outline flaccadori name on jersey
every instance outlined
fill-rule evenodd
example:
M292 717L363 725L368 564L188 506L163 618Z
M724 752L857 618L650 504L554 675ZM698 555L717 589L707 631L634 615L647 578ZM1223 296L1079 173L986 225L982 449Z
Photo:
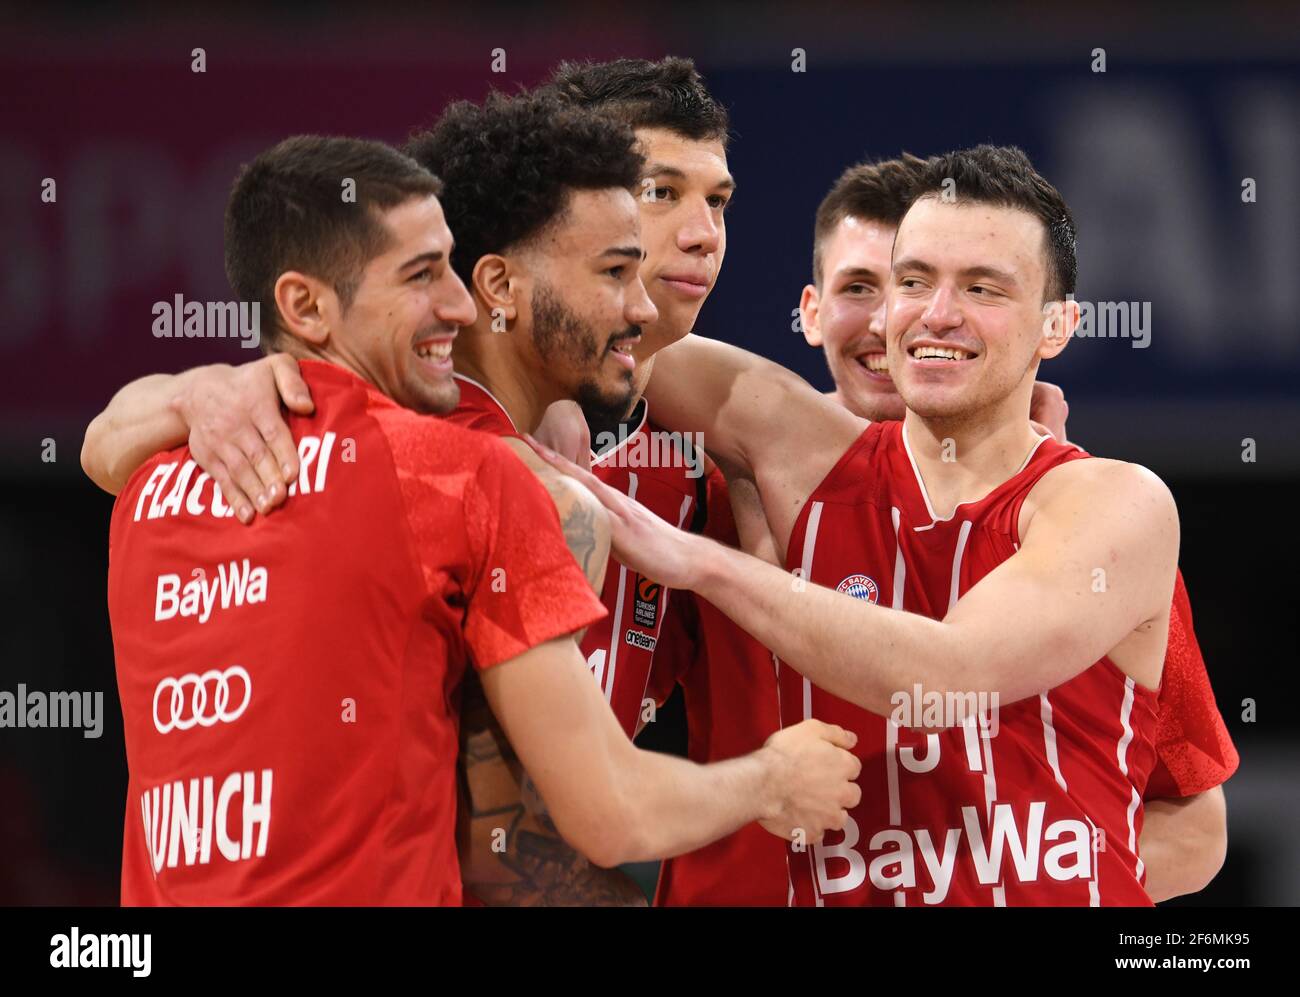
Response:
M646 468L669 468L682 467L687 469L686 477L699 478L704 474L704 446L701 432L683 433L649 430L629 436L626 424L621 424L617 432L605 431L598 433L592 443L592 449L605 467Z
M222 609L266 602L269 572L262 566L252 566L246 557L241 561L218 565L214 574L210 579L203 568L194 568L188 581L183 582L179 574L158 575L155 606L155 622L179 617L184 618L197 617L200 624L206 623L215 607Z
M918 861L924 866L932 887L921 894L925 904L940 904L947 898L959 856L974 872L979 884L996 888L1011 872L1020 883L1037 883L1043 873L1054 882L1093 880L1093 836L1089 822L1065 818L1044 826L1045 801L1030 802L1023 835L1010 802L993 804L987 839L977 806L962 806L962 826L944 829L941 841L935 841L929 829L884 828L876 832L867 844L870 863L859 850L860 828L850 815L839 844L813 846L818 885L822 896L857 890L869 879L874 888L887 892L917 887Z
M224 501L220 489L205 472L195 473L198 469L196 462L192 460L160 464L152 470L142 489L134 511L133 521L138 522L143 518L153 519L184 514L198 516L207 513L217 518L233 516L235 511ZM299 440L300 473L298 479L289 486L288 495L319 493L325 489L336 438L335 432L326 432L323 437L305 436Z

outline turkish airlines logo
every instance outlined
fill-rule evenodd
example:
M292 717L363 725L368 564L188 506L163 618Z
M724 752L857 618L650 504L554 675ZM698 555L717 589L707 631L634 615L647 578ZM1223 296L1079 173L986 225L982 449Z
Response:
M649 629L655 629L659 616L660 604L663 588L661 584L643 576L638 576L635 592L633 612L634 624Z
M236 664L222 671L212 669L201 674L189 673L176 678L168 677L159 682L153 698L153 720L158 731L164 735L173 730L189 730L195 726L210 727L220 722L231 723L243 715L251 699L251 679L246 669ZM232 698L239 696L238 706L231 708Z

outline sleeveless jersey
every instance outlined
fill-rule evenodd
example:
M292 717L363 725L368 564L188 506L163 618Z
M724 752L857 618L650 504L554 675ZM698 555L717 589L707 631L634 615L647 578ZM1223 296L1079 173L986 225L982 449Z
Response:
M636 733L649 692L650 675L670 594L659 582L629 569L611 556L606 572L601 599L609 613L587 630L580 648L615 715L630 738ZM664 520L684 529L691 526L704 482L702 467L703 452L695 450L682 434L670 434L649 423L646 404L642 400L629 423L621 425L617 444L591 456L591 470L600 480L630 497Z
M782 721L788 725L813 716L857 732L863 796L843 832L828 832L823 844L787 852L794 903L801 905L1149 905L1138 850L1144 788L1155 761L1156 693L1138 685L1104 657L1067 682L1014 704L972 703L986 708L956 727L930 731L920 727L926 713L937 706L915 687L901 722L870 713L822 691L784 663L777 663ZM1043 438L1018 472L982 499L960 505L948 520L935 517L904 436L902 422L870 425L805 503L791 535L787 565L812 582L885 606L939 619L981 578L1014 554L1019 544L1018 516L1026 495L1047 470L1088 454ZM1015 607L1008 607L1008 626L1014 626Z
M662 703L676 682L682 686L688 729L688 755L694 762L707 763L737 757L758 749L780 727L774 656L767 649L706 600L690 592L676 592L657 648L650 696ZM785 906L789 896L784 842L754 822L700 849L662 862L655 902L658 906ZM704 535L734 548L740 544L724 475L716 468L709 476Z

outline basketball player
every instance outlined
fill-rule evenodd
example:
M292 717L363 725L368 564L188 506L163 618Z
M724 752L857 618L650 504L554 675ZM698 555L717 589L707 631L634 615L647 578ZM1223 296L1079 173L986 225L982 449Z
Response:
M1065 349L1078 312L1064 297L1074 286L1073 223L1062 199L1017 150L982 147L932 161L894 244L887 343L890 370L908 407L905 421L867 426L781 368L719 343L689 340L661 354L648 394L670 427L703 426L710 448L753 471L779 550L795 577L751 557L669 528L571 464L614 513L616 550L629 564L705 596L781 657L782 717L819 714L843 718L861 733L865 794L840 842L791 852L795 900L806 903L1148 903L1135 841L1141 829L1141 794L1154 763L1155 697L1164 658L1177 551L1177 516L1166 488L1143 468L1086 456L1037 434L1029 424L1029 397L1039 362ZM994 711L951 709L955 694L997 696ZM936 693L949 709L921 717ZM955 179L957 203L940 197ZM883 613L879 600L907 613Z
M624 59L610 64L561 67L556 76L566 96L589 105L611 107L637 122L667 122L668 128L637 127L637 135L643 150L651 150L649 158L677 168L663 171L662 186L640 201L648 252L645 268L652 275L646 281L662 317L644 329L645 335L634 351L640 362L636 375L639 380L648 365L644 361L664 342L671 342L689 330L702 299L686 310L663 291L672 287L671 268L689 271L692 264L715 280L725 246L725 219L720 215L732 188L725 167L725 149L709 150L720 114L725 139L725 113L717 108L686 60L669 59L657 64ZM775 711L757 689L711 689L710 685L728 686L725 669L715 663L714 668L695 667L684 682L691 733L691 757L697 759L728 757L757 746L775 725ZM757 896L727 892L731 886L756 886L761 878L752 874L758 863L749 855L737 859L752 870L745 878L726 875L722 869L701 868L700 876L691 878L719 886L721 893L710 892L713 886L685 889L686 902L779 902L784 896L784 872L781 884ZM693 631L692 645L704 659L703 637L710 635L715 657L767 659L766 653L705 602L709 625ZM654 507L654 495L678 496L685 503L684 488L672 489L675 467L658 465L631 472L596 462L596 472L608 481L621 471L624 481L642 479L641 500ZM727 541L730 515L725 487L717 477L710 479L710 534ZM1046 421L1053 409L1064 415L1058 391L1047 385L1034 385L1034 414ZM213 425L230 416L235 409L222 409L232 392L223 388L207 406ZM645 580L622 586L629 607L624 617L635 621L633 610L646 607L638 588ZM771 852L776 844L755 829L744 829L734 837L748 839L754 851ZM606 604L612 605L619 573L635 575L612 561L606 580ZM266 397L256 402L264 414L276 410L269 374L260 388ZM246 367L231 371L233 394L238 397L240 380L261 372ZM297 396L290 378L281 377L280 391L291 405ZM589 648L600 627L590 629L583 645L591 657L604 651ZM659 514L671 520L677 515L677 499L672 499ZM625 726L636 715L635 698L622 710ZM1192 868L1183 851L1171 868L1185 871ZM627 636L653 641L658 634L637 632L629 625ZM643 691L646 699L662 699L670 688ZM1174 843L1192 841L1184 826L1169 840ZM643 679L623 685L639 695L644 689ZM745 714L758 714L761 723L736 723ZM1144 852L1154 852L1153 833L1143 839ZM653 485L665 480L670 487L652 491L644 486L648 479ZM627 641L623 651L629 657L642 649ZM689 514L698 526L702 508L697 504ZM656 247L663 246L663 265L656 266ZM670 865L684 866L698 856L688 856ZM705 851L717 853L729 843L720 842ZM644 411L631 424L645 426ZM672 643L659 638L659 654ZM718 865L715 859L700 855L705 865ZM672 891L661 890L661 896L673 903ZM729 707L713 711L711 707L724 701ZM655 239L656 228L670 238ZM678 884L686 881L685 873L674 878ZM675 321L674 304L683 314ZM723 168L712 168L711 157ZM687 305L697 295L686 295Z
M837 389L832 396L849 410L872 421L902 418L903 403L888 373L884 339L885 299L893 240L925 162L906 153L897 159L852 166L839 178L819 207L814 233L813 282L803 289L800 305L803 332L810 346L822 348ZM1226 853L1226 804L1221 786L1236 769L1239 758L1218 710L1192 626L1190 605L1180 572L1176 577L1169 640L1159 698L1158 758L1144 797L1145 818L1140 843L1148 894L1157 901L1203 889L1219 871ZM1062 443L1068 406L1056 387L1038 381L1033 415ZM755 503L754 517L762 516L761 506Z
M379 143L305 137L277 145L241 174L227 214L227 268L240 298L262 302L274 320L263 342L298 358L316 404L314 416L292 420L301 470L286 512L247 531L232 529L233 511L185 449L152 459L129 481L114 510L110 594L132 782L124 861L124 901L141 903L456 903L461 893L452 833L457 688L469 660L522 758L539 767L538 783L561 830L595 860L611 863L688 847L762 815L781 831L804 809L818 827L835 823L852 787L835 783L857 765L830 742L853 738L824 726L810 727L730 766L690 767L632 749L587 679L571 635L603 612L567 551L544 489L500 443L409 411L444 412L457 400L449 354L458 327L474 318L474 305L449 263L451 241L431 174ZM358 203L344 206L336 194L340 176L360 178ZM171 675L192 662L211 662L205 674Z
M885 368L884 307L893 238L924 160L906 154L898 159L852 166L834 184L818 209L814 233L813 282L805 287L800 304L801 328L810 345L824 350L836 388L829 396L856 414L875 421L901 418L904 406ZM1140 850L1146 869L1145 889L1156 901L1202 889L1218 872L1226 851L1225 803L1220 785L1235 771L1237 756L1217 708L1192 627L1186 592L1178 575L1160 700L1157 766L1147 787ZM655 695L662 700L677 681L685 695L692 759L703 762L748 751L778 726L775 679L770 653L711 604L690 594L675 599L658 652ZM656 903L667 905L785 904L788 894L784 849L756 828L744 828L704 849L663 862ZM710 475L705 535L758 554L774 546L752 480L735 477L730 490L719 471ZM1031 411L1040 428L1064 442L1067 407L1057 387L1036 381ZM742 543L735 519L746 525L747 543Z
M470 233L457 257L481 305L478 322L456 348L458 362L482 380L460 379L461 399L452 419L506 436L534 427L537 412L558 395L580 397L590 406L606 405L615 413L628 407L626 364L610 356L635 337L634 322L653 311L636 276L636 213L627 191L639 162L626 129L577 110L558 113L546 98L488 101L481 109L465 103L449 109L432 132L418 138L411 147L423 161L440 169L448 179L447 210L452 224ZM548 833L560 839L543 815L515 813L506 821L508 849L493 847L492 832L502 825L499 803L504 772L517 770L503 736L476 728L472 709L466 723L470 812L493 811L467 851L489 856L486 891L515 887L494 874L493 863L513 863L516 875L537 860L521 881L557 875L552 851L526 847ZM105 416L118 425L133 425L132 418L114 418L113 412L138 403L145 410L150 398L123 392ZM604 568L591 543L575 549L593 570ZM622 317L630 329L607 339L597 330ZM544 179L526 188L515 183L520 169ZM511 151L503 160L481 154L485 134L493 151ZM495 332L497 318L503 319L508 336ZM574 881L573 869L563 869L563 882ZM470 860L468 882L474 882L475 863ZM592 156L593 149L606 151L604 160ZM541 464L525 446L527 460ZM545 822L542 828L529 828L532 820ZM494 160L509 167L493 170Z
M408 147L414 157L445 180L449 224L465 234L455 264L476 298L479 318L456 352L462 399L454 418L471 427L499 435L545 475L553 475L519 435L535 432L548 406L563 398L577 403L596 423L617 424L634 403L635 351L645 326L658 318L640 275L639 210L631 193L646 170L630 127L545 91L510 99L490 98L480 107L462 102L447 109L430 131L414 138ZM644 904L641 888L618 870L596 869L562 838L543 810L486 704L467 694L465 714L468 839L462 849L466 885L476 899L495 905ZM631 737L646 681L632 690L635 661L592 645L608 642L611 626L633 625L620 599L639 597L636 614L643 631L658 629L651 617L660 599L607 558L607 548L584 550L590 576L611 614L583 638L582 650L619 722ZM672 513L685 515L693 488L665 492L651 487L648 494L671 498Z
M567 273L546 282L536 348L526 350L528 322L514 319L513 303L501 300L489 282L479 297L479 322L454 348L462 401L454 417L509 438L536 428L537 408L555 397L578 397L591 424L588 436L601 450L588 458L598 474L677 526L698 518L703 487L699 455L651 424L639 395L655 351L689 332L722 264L726 241L724 211L735 187L726 164L727 117L688 59L561 65L543 91L567 104L604 111L632 128L646 163L634 186L646 251L640 272L659 316L647 322L644 301L632 304L627 324L640 323L641 341L628 334L618 340L632 346L637 405L580 390L569 355L553 346L592 292ZM271 359L237 368L211 367L174 381L201 465L247 501L232 501L251 517L254 506L266 512L283 497L282 475L296 473L292 448L285 445L278 410L277 391L291 410L311 403L295 373ZM515 183L517 169L563 178L580 164L540 160L545 150L598 146L609 141L590 134L575 142L534 121L492 138L491 148L510 152L495 160L482 158L473 112L464 108L446 113L431 134L415 140L411 151L448 183L444 201L453 229L463 232L458 260L481 257L484 243L479 234L519 232L548 200L550 185ZM610 614L585 632L582 650L617 718L630 737L642 719L652 658L670 595L663 587L610 560L601 596ZM474 892L497 903L636 902L640 888L616 873L593 869L544 825L532 824L507 838L507 850L482 850L485 869ZM149 378L122 392L87 433L88 472L110 488L132 460L169 441L150 412L173 382ZM488 812L523 811L524 786L514 798L493 749L505 739L471 737L471 768L490 770ZM550 242L547 257L562 262L573 248ZM515 282L540 266L536 253ZM585 232L587 221L576 218L570 232ZM526 836L530 858L514 852ZM480 822L485 832L494 831L500 820ZM601 569L606 563L593 552L588 562ZM541 463L526 446L523 459Z
M674 526L687 527L701 519L704 488L703 454L682 434L667 434L654 423L640 394L653 368L654 354L689 332L715 283L726 252L725 212L736 187L727 165L728 115L710 93L690 60L672 57L657 61L622 59L606 63L561 63L544 89L575 105L602 111L632 127L645 162L636 189L646 255L639 270L658 315L641 326L642 338L635 346L634 404L610 418L589 406L582 406L592 446L588 463L596 475ZM629 737L647 720L654 703L648 688L655 650L672 595L656 579L640 576L611 559L601 597L610 615L587 631L581 650Z

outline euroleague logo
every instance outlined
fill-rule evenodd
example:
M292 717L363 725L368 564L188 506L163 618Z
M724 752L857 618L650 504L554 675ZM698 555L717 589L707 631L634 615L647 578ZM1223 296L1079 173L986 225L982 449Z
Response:
M153 720L159 733L165 734L173 730L188 730L196 726L211 727L219 722L232 723L243 715L251 699L251 679L247 670L235 664L224 671L210 670L201 674L189 673L176 678L168 677L158 682L153 699ZM238 705L232 707L232 700L238 695ZM160 704L167 720L160 716ZM209 686L214 690L209 697Z
M879 603L879 588L874 580L863 574L851 574L842 580L836 587L836 591L873 604Z
M648 629L655 629L659 618L663 585L642 575L637 578L634 591L633 622L638 626Z

